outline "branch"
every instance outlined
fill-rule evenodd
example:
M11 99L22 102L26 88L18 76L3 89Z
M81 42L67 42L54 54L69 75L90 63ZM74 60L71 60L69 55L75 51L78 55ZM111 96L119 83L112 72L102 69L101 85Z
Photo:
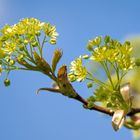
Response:
M95 110L102 113L112 116L113 116L114 112L110 109L105 108L100 106L98 106L94 104L90 109L91 110ZM87 106L88 102L78 94L77 95L74 99L75 99L82 103L86 106Z
M113 116L114 113L113 110L109 109L99 106L98 106L94 104L93 107L90 108L90 110L94 110L108 115ZM131 111L126 115L128 116L132 116L138 113L140 113L140 108L132 108ZM78 94L77 93L77 97L75 99L77 100L85 105L86 105L89 103L84 99Z
M136 114L136 113L140 113L140 108L133 108L130 110L132 111L128 113L127 116L132 116Z
M90 110L94 110L108 115L111 116L113 116L114 113L113 110L103 107L99 106L94 104L90 109ZM76 94L77 96L72 99L74 99L80 102L84 105L87 106L88 102L77 93ZM41 88L37 90L37 93L39 93L39 91L43 90L52 92L64 94L62 93L61 92L59 89L47 88ZM140 113L140 108L132 108L131 111L126 115L128 116L132 116L136 114L136 113Z
M55 77L54 80L56 83L57 88L41 88L37 90L37 93L39 93L39 91L43 90L52 92L57 93L61 93L63 95L68 96L68 97L76 100L80 102L84 105L86 106L88 105L88 101L86 100L78 94L69 81L67 77L67 69L65 65L64 65L59 69L58 73L58 77L57 78L53 72L53 76ZM112 109L104 108L106 107L99 106L95 104L92 104L94 105L90 108L87 109L93 110L106 114L110 116L113 116L114 112ZM132 108L130 112L126 115L129 116L133 116L135 114L140 112L140 108L136 109Z
M100 106L98 106L94 104L90 109L91 110L95 110L102 113L112 116L113 116L113 114L114 112L110 109L105 108ZM76 100L82 103L83 103L83 105L87 106L88 102L77 93L76 92L76 96L74 97L69 97ZM64 96L64 93L61 93L62 92L58 89L48 88L41 88L39 89L38 89L36 93L38 94L41 90L48 91L56 93L60 93L63 94Z

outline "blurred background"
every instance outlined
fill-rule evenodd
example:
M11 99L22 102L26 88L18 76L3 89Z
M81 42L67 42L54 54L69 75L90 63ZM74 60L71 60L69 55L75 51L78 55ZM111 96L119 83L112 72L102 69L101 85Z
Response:
M10 73L11 85L10 87L4 87L3 80L5 75L2 75L0 79L0 139L3 140L77 140L87 140L96 139L100 140L104 139L111 140L133 140L131 131L123 127L122 129L115 133L111 125L111 118L102 114L96 112L83 109L81 104L77 102L62 96L47 92L42 92L38 95L35 94L36 90L41 87L51 87L52 81L42 74L36 72L14 71ZM111 0L58 0L38 0L0 0L0 27L3 27L6 23L12 25L17 22L22 18L29 17L33 17L45 22L49 22L55 25L59 34L58 42L56 46L49 46L47 50L44 54L50 61L53 50L57 47L62 49L64 54L60 64L65 64L70 65L71 61L80 55L87 54L86 45L89 39L102 35L109 35L113 38L122 41L126 39L130 40L137 38L137 47L139 47L140 23L140 1L136 0L119 0L115 1ZM86 98L92 94L92 90L86 90L86 83L74 83L74 86L80 95Z

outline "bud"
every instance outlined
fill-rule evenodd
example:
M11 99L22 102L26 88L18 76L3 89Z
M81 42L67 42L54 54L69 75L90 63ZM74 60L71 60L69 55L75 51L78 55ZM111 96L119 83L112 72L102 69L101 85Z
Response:
M83 55L82 58L84 59L88 59L90 57L87 55Z
M90 82L88 84L87 82L87 87L90 88L92 88L93 84L94 83Z
M110 36L105 36L104 41L106 44L110 41Z
M131 44L129 41L125 41L125 43L124 44L128 46L132 45Z
M20 54L17 58L18 62L19 61L23 60L24 56L24 54Z
M106 106L109 108L113 107L112 106L112 103L109 102L109 104L108 102Z
M90 51L93 51L93 41L91 40L90 39L87 45L87 49Z
M98 37L97 36L94 40L94 44L95 46L99 46L101 44L102 40L102 36Z
M11 59L10 58L9 65L11 66L15 64L15 61Z
M24 42L25 46L26 45L30 42L29 41L25 39Z
M33 41L31 45L34 47L38 46L38 43L35 41L34 43Z
M56 38L51 38L50 40L50 44L55 45L56 43Z
M36 34L38 36L42 35L41 34L39 30Z
M53 72L54 72L58 63L62 56L62 51L60 49L56 49L54 52L52 60L52 68Z
M10 85L10 80L9 79L5 79L4 82L4 84L6 87Z
M89 102L93 102L93 104L96 100L97 99L93 96L91 96L86 100Z
M8 55L5 59L5 61L9 63L11 59L10 58Z
M72 82L76 81L76 77L73 73L69 73L68 76L69 81Z
M135 61L136 66L140 66L140 58Z
M23 51L24 50L24 46L25 45L21 44L18 46L20 51Z
M93 107L93 102L90 101L89 103L88 101L87 108L89 108L89 109Z

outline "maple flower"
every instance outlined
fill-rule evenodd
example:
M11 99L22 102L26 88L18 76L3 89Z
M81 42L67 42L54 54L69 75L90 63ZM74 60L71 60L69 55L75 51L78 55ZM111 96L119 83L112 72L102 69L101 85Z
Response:
M79 82L84 80L86 78L87 74L86 66L85 68L82 63L82 58L80 57L78 58L77 58L73 61L71 63L70 69L71 73L70 71L69 76L70 81L74 81L75 80L79 81Z

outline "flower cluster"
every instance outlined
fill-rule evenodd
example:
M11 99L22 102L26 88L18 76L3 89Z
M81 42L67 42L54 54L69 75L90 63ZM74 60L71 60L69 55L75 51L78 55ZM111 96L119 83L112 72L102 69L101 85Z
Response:
M102 37L97 37L94 39L89 41L87 45L88 50L92 51L92 56L90 58L95 61L97 62L108 61L115 63L117 63L120 68L124 70L128 70L133 68L135 64L133 58L131 56L132 51L132 47L130 43L130 42L127 41L123 44L122 45L119 41L111 39L109 36L107 36L104 38L104 42L102 41Z
M119 41L111 39L108 35L103 40L102 37L97 37L94 39L89 41L87 45L88 50L91 52L91 56L87 55L77 58L73 61L71 63L69 77L70 81L82 81L86 79L88 80L87 86L88 88L92 88L94 83L95 86L96 84L96 88L92 95L87 100L88 104L84 107L89 109L93 107L95 102L99 102L101 106L103 106L114 111L114 114L112 120L112 124L113 128L117 131L123 124L125 119L125 115L131 110L132 104L132 100L130 94L130 87L129 83L123 84L122 86L122 81L123 77L127 74L129 70L134 68L134 66L139 66L139 62L138 58L134 63L134 59L131 54L132 54L132 48L131 43L127 41L123 43L120 43ZM93 73L92 73L85 68L82 63L82 59L89 59L95 62L99 64L101 67L106 76L107 80L105 81L99 79L97 74Z
M75 59L75 60L71 62L70 71L71 71L68 76L69 76L70 81L75 81L75 80L79 81L83 81L86 77L87 76L87 72L86 67L83 66L82 62L82 58L80 55L80 57Z
M56 37L58 36L58 32L57 34L56 30L55 26L50 25L52 24L42 22L34 18L27 18L23 19L18 23L12 26L8 25L4 26L0 31L0 47L1 51L0 56L2 58L6 56L7 54L11 54L12 53L16 51L14 50L20 49L20 50L24 49L25 45L30 44L34 47L35 46L39 45L37 39L38 35L39 36L44 32L45 37L49 37L50 38L49 42L52 44L55 44L56 42ZM47 41L49 40L44 40Z
M35 68L30 65L29 67L30 62L31 63L35 65L36 65L34 55L33 57L33 53L34 51L39 52L39 54L42 58L43 52L43 48L45 43L48 42L53 45L56 44L58 34L55 27L49 23L41 22L41 21L34 18L26 18L21 20L18 23L11 26L10 25L6 25L1 29L0 30L0 73L2 73L2 71L6 71L9 73L10 70L13 70L19 68L19 65L16 65L16 62L29 68L30 69L31 68L35 70Z
M17 43L21 43L24 39L24 43L28 44L29 43L34 43L36 37L40 35L43 31L44 32L46 36L50 37L50 43L55 44L56 42L56 37L58 36L58 32L57 34L55 26L53 26L49 23L42 22L34 18L27 18L23 19L18 23L12 26L8 25L4 26L1 30L1 36L2 34L0 41L5 40L3 41L10 39L10 40L15 38ZM54 40L54 42L51 41Z

